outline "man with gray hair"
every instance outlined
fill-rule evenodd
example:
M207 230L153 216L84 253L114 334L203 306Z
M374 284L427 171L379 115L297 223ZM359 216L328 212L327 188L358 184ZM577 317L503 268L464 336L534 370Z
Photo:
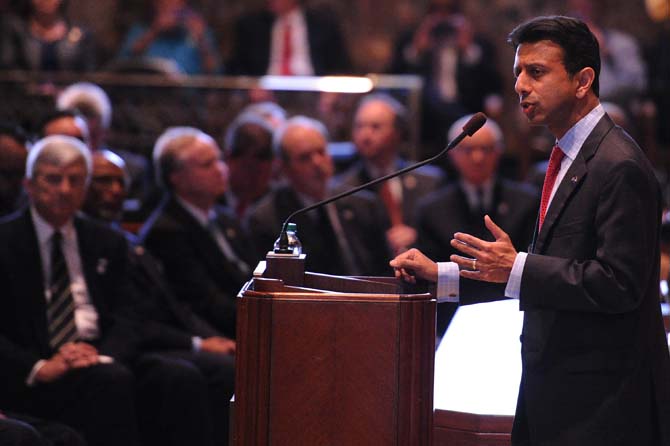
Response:
M409 163L400 157L400 149L407 132L406 108L397 100L386 94L375 93L364 97L359 104L354 118L352 140L361 159L340 175L337 181L346 187L358 186L371 180L407 167ZM417 236L415 220L416 205L419 199L437 188L443 181L443 173L435 166L424 166L402 176L391 179L373 187L372 191L377 195L385 206L388 223L385 227L387 240L394 253L398 254L414 244Z
M166 191L164 200L152 214L140 231L139 239L163 264L173 290L181 301L189 304L193 310L230 339L234 339L236 314L235 297L240 288L250 277L255 261L254 250L244 232L229 210L216 204L218 200L227 190L227 167L221 158L221 151L212 137L193 127L176 127L167 130L158 139L154 147L153 158L158 180Z
M134 328L128 319L123 318L125 307L122 299L126 294L126 244L123 236L75 215L83 201L91 169L91 157L88 148L79 140L65 136L50 136L36 143L28 156L25 185L31 206L4 219L0 225L0 280L3 284L3 292L0 296L0 358L4 385L0 388L0 399L8 409L63 422L80 430L92 445L135 445L139 443L134 404L134 376L121 362L132 358L134 347Z
M152 174L149 163L145 157L139 154L126 150L108 147L106 140L112 123L113 112L112 103L106 92L98 85L87 82L77 82L66 87L57 97L56 104L58 110L77 110L84 119L88 130L88 144L92 151L107 149L111 150L120 156L126 165L130 180L127 198L123 204L128 218L144 218L150 209L146 209L147 202L150 201L154 192Z
M451 254L458 253L450 244L455 232L464 231L492 241L491 235L484 225L484 215L490 215L509 235L517 249L525 249L531 241L539 202L539 191L533 186L501 178L498 174L499 161L504 151L504 142L501 130L494 120L488 119L482 128L470 137L465 139L455 148L449 152L449 158L458 175L458 180L424 197L417 205L417 220L418 238L416 246L428 255L438 259L448 259ZM457 304L445 302L438 304L437 321L437 334L440 338L446 330L457 308ZM472 116L468 115L457 120L449 129L448 138L453 140Z
M363 191L296 217L293 222L297 224L299 238L307 255L306 265L309 270L321 273L357 275L382 275L388 272L386 260L390 254L386 246L383 234L379 229L383 224L383 209L369 192ZM304 116L297 116L290 119L274 134L274 147L280 158L281 170L287 183L277 188L261 200L255 208L250 211L248 222L249 229L259 249L258 257L263 259L281 230L282 222L293 212L335 194L331 182L334 168L332 159L327 150L328 133L321 122Z

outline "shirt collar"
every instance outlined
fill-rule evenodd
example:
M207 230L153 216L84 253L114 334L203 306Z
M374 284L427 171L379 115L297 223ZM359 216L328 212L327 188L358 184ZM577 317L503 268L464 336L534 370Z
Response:
M178 203L191 215L195 218L202 227L207 228L210 220L214 219L216 216L215 210L211 209L209 211L205 211L191 204L178 196L175 196Z
M584 142L600 120L605 115L605 111L600 103L581 119L571 128L566 133L563 137L558 140L558 145L566 156L571 160L575 159Z
M64 240L69 240L73 238L75 233L73 219L71 219L60 228L55 228L42 217L32 205L29 208L31 216L36 232L39 244L44 245L50 242L53 235L56 230L57 229L61 232Z

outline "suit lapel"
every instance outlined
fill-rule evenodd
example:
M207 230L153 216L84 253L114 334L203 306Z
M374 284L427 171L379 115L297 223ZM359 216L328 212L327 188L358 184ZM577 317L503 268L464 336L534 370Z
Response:
M16 270L21 277L18 282L24 286L27 314L32 315L28 318L32 323L33 332L43 354L49 354L46 311L46 299L44 285L44 274L37 236L30 213L26 210L22 216L18 227L19 235L12 242L13 257L17 263Z
M583 182L588 172L588 162L596 153L604 136L615 126L609 117L606 114L599 122L586 139L577 156L563 178L549 206L541 231L537 235L537 239L534 244L533 252L542 252L547 235L551 232L559 217L575 192L579 189L579 185Z
M580 153L573 162L561 182L551 202L546 214L542 228L538 235L535 249L539 252L544 244L547 234L549 234L556 223L563 210L584 179L587 173L587 168L586 163Z
M105 273L109 259L102 258L98 256L96 248L100 243L91 233L81 218L75 217L74 224L77 235L77 240L81 262L81 266L89 297L97 312L102 316L101 312L102 304L100 291L98 287L98 282L95 275Z

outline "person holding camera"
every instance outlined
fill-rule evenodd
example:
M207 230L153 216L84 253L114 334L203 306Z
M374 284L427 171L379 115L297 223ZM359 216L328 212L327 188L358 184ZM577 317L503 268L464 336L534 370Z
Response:
M431 0L425 15L416 29L400 35L395 44L393 57L389 72L396 74L417 74L423 77L425 82L421 133L431 155L437 152L446 144L444 130L463 115L483 111L496 120L502 110L502 79L498 72L494 47L487 39L475 33L472 24L462 13L459 0Z

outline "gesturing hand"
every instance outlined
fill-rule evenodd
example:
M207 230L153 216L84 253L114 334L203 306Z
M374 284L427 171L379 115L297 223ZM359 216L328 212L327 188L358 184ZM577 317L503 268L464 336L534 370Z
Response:
M450 245L468 256L452 255L449 259L460 266L460 276L481 281L504 283L508 281L517 253L508 235L486 215L484 219L486 227L495 238L495 242L488 242L464 233L455 233Z

